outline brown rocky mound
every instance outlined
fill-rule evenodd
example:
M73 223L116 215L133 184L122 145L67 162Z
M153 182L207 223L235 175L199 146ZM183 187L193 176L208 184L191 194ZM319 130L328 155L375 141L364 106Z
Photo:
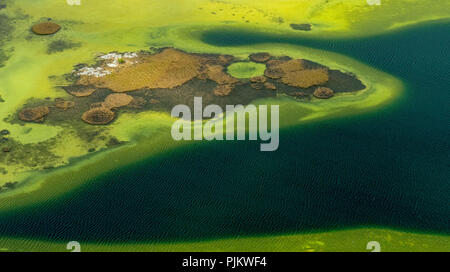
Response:
M319 87L315 90L314 95L317 98L323 99L327 99L330 98L334 96L334 91L329 88L323 87Z
M176 49L168 48L159 53L151 55L145 55L139 58L139 63L129 66L116 68L112 74L98 77L84 75L79 79L78 84L85 85L92 85L98 88L107 88L115 92L127 92L147 88L153 89L160 88L173 88L182 85L188 81L199 75L202 66L203 58L201 57L185 53Z
M106 97L104 103L103 101L103 106L107 108L116 108L123 107L128 105L133 101L133 97L127 94L121 93L117 93L115 94L111 94Z
M34 33L40 35L48 35L53 34L59 31L61 28L58 24L50 22L42 22L44 23L39 23L32 26L32 28L31 28Z
M87 123L93 125L105 125L109 123L114 119L115 115L115 113L109 109L104 107L96 107L98 108L93 108L82 114L82 120Z
M20 112L19 113L19 117L22 121L31 122L43 122L45 117L50 111L48 107L44 106L40 106L40 107L29 108L25 109Z
M251 54L249 57L250 60L254 62L261 63L267 62L271 57L272 56L268 53L254 53L256 54Z

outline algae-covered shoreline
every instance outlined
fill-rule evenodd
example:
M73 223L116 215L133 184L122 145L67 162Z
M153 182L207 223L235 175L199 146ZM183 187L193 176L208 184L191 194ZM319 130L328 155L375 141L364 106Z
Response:
M388 229L368 227L364 228L304 234L287 234L271 236L243 237L217 239L208 241L185 241L177 243L144 243L140 242L123 244L124 243L98 243L80 242L82 252L343 252L369 252L374 249L368 246L368 242L374 240L380 243L381 251L386 252L448 252L449 237L430 234L420 234ZM0 252L67 252L72 250L68 243L49 241L39 241L20 238L0 238Z

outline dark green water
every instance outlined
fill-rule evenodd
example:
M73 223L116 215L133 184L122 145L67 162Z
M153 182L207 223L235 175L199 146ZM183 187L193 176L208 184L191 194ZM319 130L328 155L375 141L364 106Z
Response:
M0 220L0 235L41 239L91 241L146 241L214 238L238 235L270 234L348 228L363 225L393 227L404 230L450 234L450 111L448 46L450 42L450 23L417 26L404 31L366 39L321 41L220 29L204 33L203 41L217 45L235 45L274 42L297 44L343 53L400 78L407 84L406 93L398 102L372 113L335 120L318 122L282 131L279 152L259 153L259 144L255 142L219 142L197 145L139 163L103 176L93 183L61 199L23 210L2 214Z

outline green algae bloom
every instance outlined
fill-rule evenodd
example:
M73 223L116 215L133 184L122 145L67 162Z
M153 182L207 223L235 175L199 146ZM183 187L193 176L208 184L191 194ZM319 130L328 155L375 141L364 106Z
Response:
M264 70L265 72L266 66L262 64L251 62L239 62L231 65L227 69L229 74L234 77L243 79L255 77L264 75Z

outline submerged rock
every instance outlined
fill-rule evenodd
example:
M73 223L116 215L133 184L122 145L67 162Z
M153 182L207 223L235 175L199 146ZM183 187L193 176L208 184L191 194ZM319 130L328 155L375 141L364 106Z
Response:
M232 91L234 87L233 85L229 84L224 84L222 85L218 85L214 90L214 95L219 96L229 96Z
M68 110L68 109L73 107L75 106L75 102L71 101L61 100L56 100L55 102L55 106L60 109L64 110Z
M289 95L295 96L293 97L301 99L304 98L309 98L310 95L302 91L298 91L300 92L295 92Z
M50 111L48 107L44 106L39 106L41 107L28 108L23 110L19 112L19 117L22 121L31 122L43 122L45 117Z
M295 30L306 31L311 31L312 29L312 25L310 24L290 24L290 27Z
M329 88L323 87L319 87L315 90L314 95L317 98L323 99L327 99L330 98L334 96L334 91Z
M259 90L263 88L264 86L264 84L260 82L255 82L257 83L251 83L251 87L254 89Z
M147 101L142 97L133 97L133 99L128 105L128 107L137 109L142 108L147 104Z
M103 106L103 102L96 102L90 105L90 107L91 109L96 108L102 107Z
M269 82L265 82L267 83L264 83L265 88L271 90L277 90L277 86L276 88L275 84Z
M268 79L264 76L256 76L258 77L254 77L249 80L253 83L265 83L267 80Z
M48 46L47 50L47 54L51 54L66 51L64 50L76 48L81 46L81 43L76 43L71 41L65 40L58 40L56 41L52 41Z
M111 137L107 143L106 142L106 146L110 147L115 146L122 144L123 143L116 138L115 137Z
M58 24L51 22L42 22L44 23L39 23L32 26L32 32L39 35L48 35L53 34L59 31L61 28Z

